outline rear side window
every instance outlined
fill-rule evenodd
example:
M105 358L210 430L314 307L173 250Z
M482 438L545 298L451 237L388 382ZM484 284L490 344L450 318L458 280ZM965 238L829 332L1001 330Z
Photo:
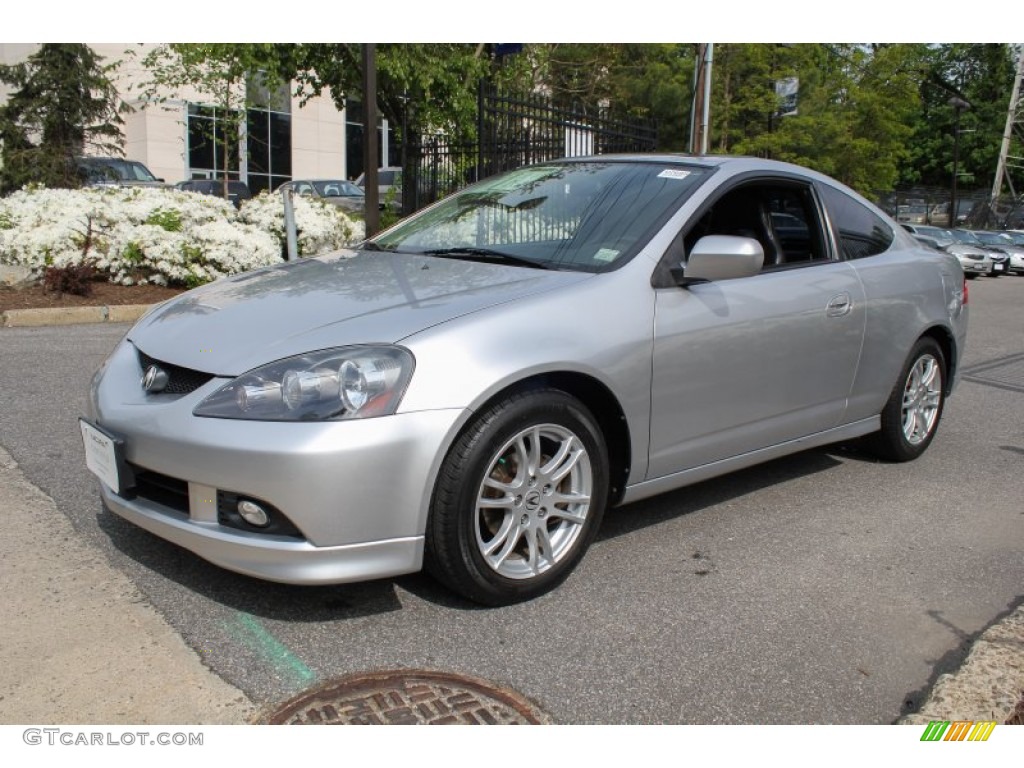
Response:
M892 243L894 236L890 226L879 216L850 196L828 185L821 185L822 196L842 252L846 259L858 259L879 254L887 250Z

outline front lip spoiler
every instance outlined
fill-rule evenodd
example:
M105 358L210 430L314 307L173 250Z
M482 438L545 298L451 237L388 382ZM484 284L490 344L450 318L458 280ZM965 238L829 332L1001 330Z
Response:
M296 585L322 585L365 581L417 572L422 568L424 536L407 537L328 547L317 547L307 542L230 530L215 523L199 522L184 518L178 513L149 501L123 499L101 483L101 496L106 507L112 512L147 531L187 549L202 558L225 569L264 580Z

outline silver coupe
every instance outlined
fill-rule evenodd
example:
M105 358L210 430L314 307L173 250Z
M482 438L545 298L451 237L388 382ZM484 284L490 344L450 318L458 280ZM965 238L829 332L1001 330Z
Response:
M95 375L82 428L87 464L100 479L103 502L118 515L227 569L282 583L328 584L395 576L424 568L473 602L502 604L537 596L564 580L584 555L608 506L625 504L807 448L863 437L887 460L913 460L929 447L959 372L968 319L966 282L957 258L923 247L883 212L834 180L793 165L747 158L650 155L577 158L524 167L466 188L354 248L223 279L158 306L134 326Z

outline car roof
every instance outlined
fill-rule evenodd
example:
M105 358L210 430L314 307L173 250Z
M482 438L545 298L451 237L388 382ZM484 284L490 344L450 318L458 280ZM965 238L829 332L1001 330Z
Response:
M811 178L843 188L848 189L842 182L806 167L781 161L738 155L696 155L681 153L618 153L612 154L562 158L551 162L567 163L574 162L616 162L659 163L727 169L732 173L741 173L745 171L792 173Z

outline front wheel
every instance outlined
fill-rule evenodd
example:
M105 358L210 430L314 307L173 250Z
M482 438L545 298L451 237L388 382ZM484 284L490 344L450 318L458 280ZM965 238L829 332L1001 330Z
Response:
M909 461L915 459L925 451L935 435L942 413L945 399L946 363L941 347L933 338L923 337L917 341L881 414L881 429L873 438L873 450L883 458L895 461Z
M540 390L512 395L481 414L456 441L445 460L435 488L427 530L425 564L428 571L446 585L470 600L489 605L501 605L535 597L558 585L578 563L594 537L604 510L608 489L608 460L603 438L590 412L578 400L559 390Z

